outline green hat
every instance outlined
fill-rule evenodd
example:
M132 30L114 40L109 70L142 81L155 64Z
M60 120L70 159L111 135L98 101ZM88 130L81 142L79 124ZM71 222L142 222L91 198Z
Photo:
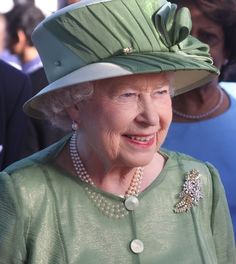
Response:
M84 0L57 11L40 23L33 33L32 38L42 60L46 74L50 84L24 104L24 110L30 115L37 118L44 118L40 108L40 102L34 102L42 100L46 94L73 85L89 81L134 74L171 71L176 72L174 84L175 94L179 94L208 82L219 72L212 64L212 60L209 54L209 49L207 45L190 36L191 24L190 11L185 7L177 11L177 6L164 0Z

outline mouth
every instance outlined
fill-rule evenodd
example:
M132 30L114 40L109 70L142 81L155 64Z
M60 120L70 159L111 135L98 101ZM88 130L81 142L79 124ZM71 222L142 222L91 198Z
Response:
M126 135L128 134L124 135L129 141L130 142L136 144L148 146L153 144L155 140L155 134L149 135Z

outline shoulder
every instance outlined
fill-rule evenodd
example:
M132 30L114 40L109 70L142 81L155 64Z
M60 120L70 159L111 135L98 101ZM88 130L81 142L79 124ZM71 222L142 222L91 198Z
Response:
M63 148L67 142L68 136L65 136L64 138L52 145L32 155L14 163L9 166L5 168L4 173L8 174L12 179L14 181L18 183L20 182L29 183L32 185L38 184L45 181L46 173L51 170L51 168L54 163L57 156Z
M29 77L25 74L24 73L5 62L1 60L0 61L0 86L5 87L8 92L14 92L14 94L24 93L28 93L30 97L31 93L31 87Z
M52 182L57 182L60 186L61 181L66 182L63 172L55 169L54 163L57 155L64 146L65 141L64 139L51 146L26 158L14 163L8 167L0 173L0 199L4 196L4 193L8 196L8 200L13 199L10 197L17 197L13 198L20 203L30 206L34 207L38 204L43 206L45 199L51 199L54 195L54 190L52 186ZM1 189L5 191L1 194Z
M65 172L57 167L55 163L56 158L67 142L67 136L61 140L45 149L19 161L14 163L6 168L0 174L0 201L4 201L8 207L11 206L19 208L19 212L23 209L26 216L32 213L40 213L40 209L45 209L45 206L52 206L56 198L55 197L57 191L62 192L60 191L75 183L69 180L70 178L65 176Z
M18 189L26 190L33 193L36 188L39 190L41 186L45 186L46 182L46 178L45 171L49 166L50 162L50 152L44 150L34 154L12 164L6 168L4 170L1 174L1 177L5 177L10 182Z
M218 182L219 186L222 183L220 182L218 170L211 163L202 161L195 158L189 155L187 155L183 153L166 150L165 149L161 151L168 156L171 161L173 171L174 170L180 171L180 177L183 177L188 173L193 170L194 170L198 171L204 185L208 187L210 192L214 183L214 182Z
M164 148L160 150L162 151L161 152L165 154L163 155L167 155L167 157L175 161L181 166L191 163L192 164L201 165L205 166L206 164L206 162L204 162L191 156L187 154L175 151L168 150Z
M30 210L38 205L40 208L43 203L44 198L45 200L45 195L48 191L48 186L46 177L40 165L42 162L32 159L32 157L28 157L18 162L14 163L8 167L0 173L0 189L5 191L0 193L0 199L5 201L6 205L7 204L11 203L13 207L21 208L22 211L24 206L26 211Z
M232 99L235 98L236 98L236 82L221 82L220 85L224 90Z
M11 78L13 73L17 78L26 79L27 77L27 75L22 72L9 64L1 60L0 61L0 71L2 74L1 73L1 78L7 78L7 76L11 76ZM14 78L11 79L14 80ZM5 75L2 75L3 74Z
M172 178L173 183L178 189L183 191L186 187L191 193L195 187L198 186L203 197L203 202L199 204L201 204L202 212L211 212L218 204L222 204L223 207L227 207L224 189L217 169L210 163L201 161L190 156L182 153L169 151L162 152L167 155L169 159L169 163L168 170L169 174Z

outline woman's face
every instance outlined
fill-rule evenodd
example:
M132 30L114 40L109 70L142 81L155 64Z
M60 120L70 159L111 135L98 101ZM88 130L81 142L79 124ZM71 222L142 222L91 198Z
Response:
M94 94L89 100L82 102L78 105L79 109L77 122L79 123L79 148L83 153L85 149L84 156L101 160L105 166L110 166L116 164L120 166L134 167L147 165L152 159L156 151L164 141L172 118L171 101L169 90L170 88L170 75L160 74L141 74L102 80L95 82Z
M191 4L187 4L187 6L190 10L192 18L192 28L191 35L192 35L197 38L201 41L208 44L210 48L210 52L213 59L214 63L215 66L220 69L223 65L225 62L227 53L226 55L224 36L224 32L223 29L221 25L216 23L204 15L195 5Z

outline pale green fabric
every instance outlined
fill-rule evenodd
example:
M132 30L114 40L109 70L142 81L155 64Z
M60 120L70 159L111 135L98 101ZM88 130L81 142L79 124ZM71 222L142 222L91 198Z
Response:
M131 263L150 264L217 264L235 264L235 251L231 225L223 189L216 171L212 166L201 163L183 155L167 152L168 160L161 174L146 190L139 195L140 207L123 219L111 219L101 213L88 198L85 189L86 184L54 165L54 158L64 144L65 140L42 152L13 165L0 174L0 264L18 264L22 263L39 264L116 264L127 264ZM204 197L190 212L177 214L172 211L174 206L180 199L176 196L181 190L185 173L193 168L198 169L202 175L203 193ZM135 238L142 240L144 244L144 251L140 254L133 254L129 247L129 242ZM95 190L112 202L123 201L120 197L105 193L93 188Z
M40 23L32 35L32 39L42 60L49 83L50 84L25 103L24 110L30 116L41 119L47 118L44 113L42 106L45 96L58 90L69 86L91 81L135 74L169 72L174 72L173 88L176 95L200 86L215 78L219 72L215 66L209 53L209 46L201 42L190 35L192 24L189 11L186 7L178 10L176 5L164 0L102 0L96 1L84 0L59 10Z

